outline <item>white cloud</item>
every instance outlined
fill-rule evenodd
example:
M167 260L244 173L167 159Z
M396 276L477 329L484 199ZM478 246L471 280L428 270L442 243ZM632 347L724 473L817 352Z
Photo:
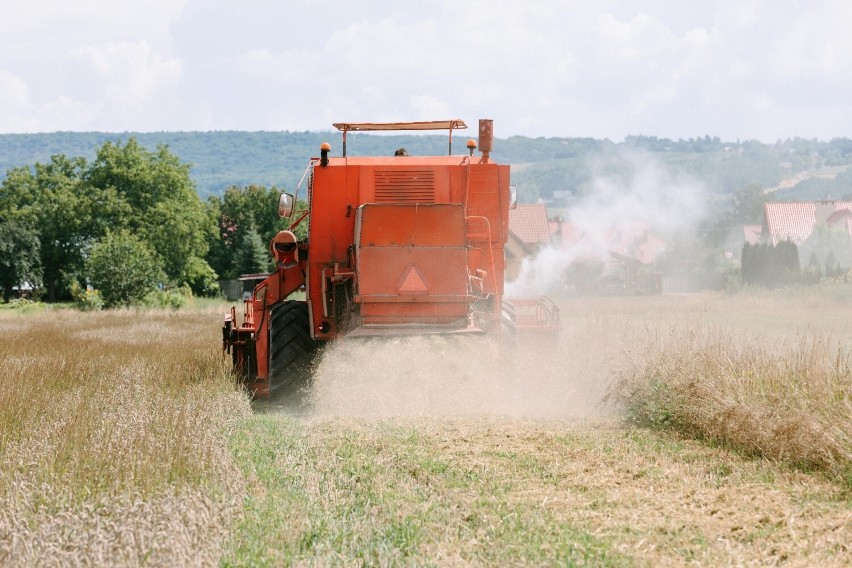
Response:
M39 112L40 122L51 125L51 129L63 131L86 130L91 128L92 121L96 120L101 112L97 105L90 105L63 95L43 105Z
M672 86L662 85L648 88L640 93L636 99L633 106L634 112L643 113L651 109L657 108L675 100L678 93L677 89Z
M155 44L168 41L170 24L182 14L186 0L125 0L118 2L107 0L32 0L27 2L11 1L0 3L0 34L9 41L9 47L20 45L23 40L30 38L29 46L41 46L46 52L58 48L63 49L81 42L105 42L120 39L146 39ZM50 44L43 44L46 37L52 40Z
M774 105L771 97L767 95L758 93L750 96L748 100L750 107L758 111L766 111L772 109Z
M26 82L19 77L6 71L0 70L0 106L3 110L0 114L0 131L29 131L35 126L29 118L29 103L28 88Z
M839 0L798 3L721 0L686 5L672 0L644 3L621 0L579 3L545 0L534 3L481 0L411 3L383 0L368 3L255 0L241 5L224 0L37 0L0 3L0 98L15 115L0 119L0 129L73 127L83 129L327 129L334 120L399 120L457 116L471 121L484 115L494 119L497 135L621 137L632 133L684 138L705 135L773 139L786 128L792 136L841 136L852 120L852 39L844 28L852 18L852 5Z
M35 0L31 2L5 2L0 5L0 71L17 74L28 86L29 105L18 115L18 122L26 125L11 130L114 129L129 125L140 128L148 118L140 115L140 106L159 90L179 79L180 63L170 53L170 24L181 15L184 0L136 0L117 2L90 0ZM118 116L136 118L121 125L113 120Z
M749 77L754 71L754 66L751 61L738 59L737 60L731 61L728 67L729 74L734 77Z
M603 14L591 31L598 37L601 48L617 58L632 62L644 59L659 52L673 40L672 32L657 19L645 14L640 14L632 18L629 22L619 21L611 14Z
M776 42L772 58L773 67L785 76L811 75L818 74L826 76L847 76L852 70L852 34L849 29L852 18L852 4L837 0L808 4L805 9Z
M132 104L142 102L164 85L173 82L179 78L181 71L181 62L174 58L165 57L154 52L149 44L144 40L137 43L115 43L83 47L74 51L71 55L82 60L104 80L106 91L114 102L121 104Z
M415 110L415 114L414 118L417 120L431 120L448 118L459 118L454 116L451 116L452 112L448 104L443 100L431 95L417 95L411 97L409 101L410 106Z
M0 70L0 106L6 109L15 109L27 106L29 101L27 84L23 79L6 71Z

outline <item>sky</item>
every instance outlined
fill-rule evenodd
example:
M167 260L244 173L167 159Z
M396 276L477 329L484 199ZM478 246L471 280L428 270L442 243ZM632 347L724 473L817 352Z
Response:
M462 119L475 128L477 118L493 118L495 136L623 138L633 134L682 139L716 135L726 141L757 139L766 142L795 137L828 139L852 135L852 3L845 0L700 0L520 0L355 1L244 0L0 0L0 133L75 131L209 131L213 130L330 131L332 122Z

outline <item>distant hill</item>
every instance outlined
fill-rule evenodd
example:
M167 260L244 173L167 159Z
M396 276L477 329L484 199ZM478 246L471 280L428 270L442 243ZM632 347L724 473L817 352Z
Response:
M852 140L845 138L824 142L796 138L769 145L755 141L727 142L708 137L675 141L646 136L633 136L620 143L590 138L531 138L515 136L494 141L493 158L499 162L513 164L512 182L518 185L521 201L532 202L540 199L558 206L568 206L591 190L597 177L629 180L639 164L653 159L673 175L698 180L712 192L724 197L750 184L776 189L773 195L778 199L852 198ZM333 155L341 155L341 137L339 132L260 132L220 131L139 133L67 132L32 134L0 134L0 177L10 168L48 161L54 153L93 159L97 147L107 141L123 142L133 136L149 150L164 144L183 161L192 164L191 174L202 197L221 193L227 186L253 183L292 189L300 178L310 158L318 155L321 142L331 142ZM446 135L382 135L349 133L348 148L349 155L391 155L397 147L406 147L412 155L441 155L447 153ZM470 130L454 133L454 153L464 153L466 139L476 133ZM802 183L789 183L801 178Z

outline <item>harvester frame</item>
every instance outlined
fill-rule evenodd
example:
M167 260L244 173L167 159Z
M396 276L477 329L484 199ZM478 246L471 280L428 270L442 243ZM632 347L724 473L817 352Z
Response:
M555 337L558 333L558 311L554 305L534 313L557 314L535 324L511 320L501 325L508 313L503 298L504 246L508 238L508 210L514 206L515 192L509 181L509 166L492 162L493 121L479 120L479 142L468 140L466 155L452 155L452 131L467 128L461 119L443 121L392 123L334 123L343 136L342 156L330 157L330 144L322 144L319 158L312 158L294 194L281 194L279 215L289 220L289 228L274 236L269 246L276 262L276 270L254 288L251 298L246 300L242 323L238 324L235 306L225 318L222 347L255 396L266 397L279 386L305 377L319 344L338 338L392 335L518 333L527 328ZM347 132L433 130L449 130L448 156L410 156L401 151L387 157L352 157L347 154ZM296 212L299 188L307 180L307 210ZM308 238L299 240L293 231L301 222L308 222ZM292 299L299 292L304 290L305 300Z

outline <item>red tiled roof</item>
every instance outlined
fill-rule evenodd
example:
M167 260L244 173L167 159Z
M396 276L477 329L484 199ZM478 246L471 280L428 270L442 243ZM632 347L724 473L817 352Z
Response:
M666 242L652 234L647 224L634 224L629 223L612 227L603 235L609 244L610 252L631 258L645 264L653 263L658 255L666 250Z
M798 245L808 238L813 231L815 224L815 203L789 202L791 203L765 203L764 208L766 225L768 230L764 237L770 240L774 246L784 240L790 240Z
M757 245L760 241L761 237L762 225L744 225L743 228L745 242L749 243L751 245Z
M522 242L526 244L546 244L550 242L550 230L548 222L546 209L544 204L518 204L516 208L509 211L509 230Z
M839 209L829 216L826 222L830 227L839 229L847 233L852 238L852 208L848 209Z
M845 209L838 209L828 217L826 221L829 226L841 228L848 231L850 226L852 226L852 208L848 209L844 208Z
M573 223L563 222L559 227L561 239L558 244L564 249L577 247L577 250L585 250L601 252L605 250L621 258L629 258L644 264L652 264L661 253L665 252L667 243L652 233L647 224L630 224L614 225L603 231L587 233Z
M585 235L576 225L566 221L551 222L551 230L552 238L563 248L575 244L583 239Z
M801 202L767 203L764 206L765 219L764 224L768 231L762 237L776 244L784 240L790 240L799 245L810 237L817 222L817 216L821 217L820 222L827 221L838 211L845 209L852 210L852 202L846 201L820 201L818 202Z

